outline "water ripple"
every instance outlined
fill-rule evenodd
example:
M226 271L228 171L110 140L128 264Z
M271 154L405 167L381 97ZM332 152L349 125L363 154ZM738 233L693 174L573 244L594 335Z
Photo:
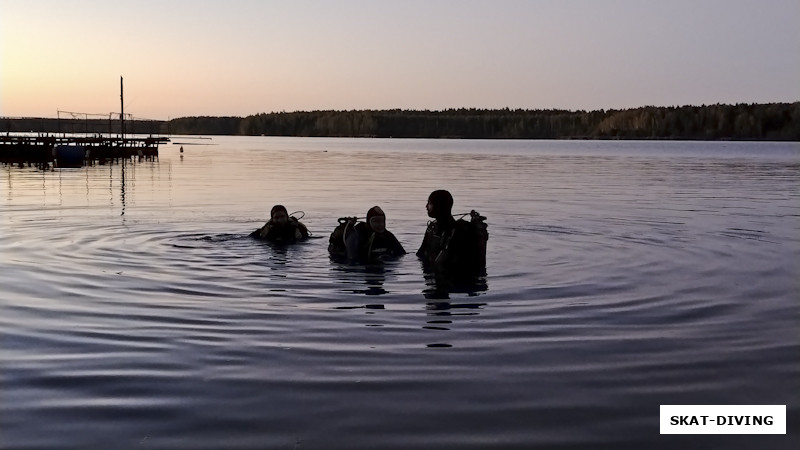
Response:
M470 448L671 448L675 447L794 448L797 440L792 434L770 441L745 436L671 440L658 435L657 414L659 404L787 404L790 417L799 411L797 392L799 243L797 234L800 169L797 148L747 143L684 143L360 140L217 137L218 145L194 149L181 158L169 147L157 163L45 172L3 166L0 205L0 361L2 446L10 448ZM431 190L446 187L454 193L456 211L478 210L489 218L488 274L464 286L436 282L412 254L379 266L341 264L327 257L327 237L341 215L361 215L377 203L387 212L387 223L409 252L416 250L426 226L425 199ZM248 238L277 202L307 212L303 220L317 238L285 248Z

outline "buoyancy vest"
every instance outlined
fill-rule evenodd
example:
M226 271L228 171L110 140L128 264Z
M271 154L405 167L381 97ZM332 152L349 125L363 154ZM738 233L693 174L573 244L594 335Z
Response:
M355 226L360 239L358 246L359 259L366 261L376 261L386 257L400 256L406 253L402 246L394 235L394 234L387 230L381 233L377 233L371 230L366 223L360 223Z

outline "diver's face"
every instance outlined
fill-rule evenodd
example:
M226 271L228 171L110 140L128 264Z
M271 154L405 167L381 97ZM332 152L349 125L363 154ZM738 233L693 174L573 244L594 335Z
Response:
M382 233L386 230L385 223L385 216L372 216L369 221L369 225L372 230L377 233Z
M283 211L277 211L272 217L272 221L277 225L286 225L288 222L288 215Z
M435 208L431 201L430 202L430 198L427 202L426 207L427 213L429 217L434 218L435 218Z

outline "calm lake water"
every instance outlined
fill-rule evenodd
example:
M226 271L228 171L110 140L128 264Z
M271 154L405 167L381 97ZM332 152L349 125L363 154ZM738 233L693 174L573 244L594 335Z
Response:
M312 449L345 448L800 448L800 145L794 143L576 142L215 137L211 140L176 137L161 149L160 160L49 171L0 165L0 448ZM454 213L475 209L489 218L487 277L473 288L430 295L435 288L414 255L426 227L426 195L442 187L454 193ZM787 404L788 436L659 436L660 404ZM340 216L363 215L375 204L387 212L387 224L411 254L378 267L348 266L332 262L327 255L328 236ZM317 238L291 248L275 248L246 236L266 221L270 207L277 202L306 213L303 221Z

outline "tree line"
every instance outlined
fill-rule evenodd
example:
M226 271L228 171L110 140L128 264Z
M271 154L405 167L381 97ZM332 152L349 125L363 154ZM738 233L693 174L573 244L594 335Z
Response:
M186 117L163 121L136 121L126 125L126 131L149 134L224 135L245 135L331 137L458 138L475 139L630 139L753 140L800 141L800 102L786 103L686 106L668 107L647 106L633 109L589 111L461 108L437 111L419 110L373 110L282 112L264 113L241 117ZM4 119L6 131L16 131L118 133L119 124L101 120L82 120L30 119Z

